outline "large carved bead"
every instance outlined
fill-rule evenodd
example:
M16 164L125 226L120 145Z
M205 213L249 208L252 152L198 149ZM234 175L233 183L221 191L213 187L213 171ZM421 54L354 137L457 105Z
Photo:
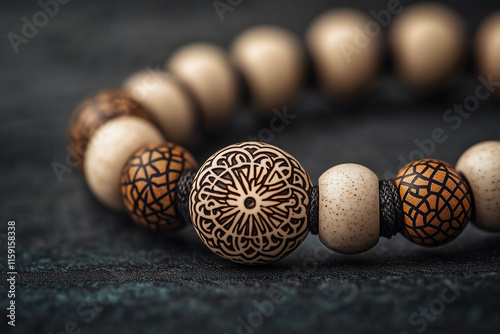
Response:
M195 176L190 196L190 216L197 233L205 244L216 254L234 262L248 264L260 264L273 262L286 256L296 248L308 234L308 218L307 214L309 202L308 192L311 187L311 182L308 175L297 160L282 150L271 145L257 142L246 142L229 146L216 153L206 161Z

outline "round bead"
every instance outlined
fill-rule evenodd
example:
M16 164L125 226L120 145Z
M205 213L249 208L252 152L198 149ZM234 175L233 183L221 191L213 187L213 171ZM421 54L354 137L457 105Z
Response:
M171 75L165 72L145 70L134 74L127 79L123 85L124 89L135 99L142 103L148 110L152 118L168 140L176 143L185 144L190 144L196 131L196 123L197 121L195 109L188 95Z
M150 123L140 118L129 116L123 116L109 121L100 127L95 133L90 142L85 156L84 165L87 181L90 188L94 194L102 203L115 210L123 210L124 206L120 189L120 176L125 163L131 154L140 147L146 144L165 141L159 130Z
M220 48L214 45L206 43L194 43L186 46L177 51L168 61L166 67L172 73L191 91L198 102L207 128L213 130L225 125L234 113L239 94L239 82L237 76L224 51Z
M466 26L461 17L447 7L437 4L424 3L411 6L400 15L396 19L390 30L390 39L395 58L396 64L400 74L407 83L415 88L423 91L435 89L445 85L457 76L463 64L466 39Z
M182 147L169 142L158 144L151 144L144 146L131 155L127 161L121 175L121 191L126 209L136 223L155 231L169 231L177 229L184 225L184 221L177 215L175 201L178 180L184 171L198 168L197 163L190 153Z
M277 147L268 144L256 142L246 142L229 146L212 155L201 167L194 179L190 196L190 214L193 225L203 242L216 254L234 262L248 264L261 264L276 261L286 256L302 243L309 231L307 210L309 203L308 189L312 186L309 177L301 165L291 156Z
M500 11L499 11L492 14L485 19L478 30L476 38L476 63L481 74L487 79L491 76L494 82L500 81L500 63L499 59L500 51Z
M78 160L76 166L78 170L83 172L83 160L88 143L90 139L98 128L109 120L124 115L129 115L149 119L148 115L144 108L136 101L123 91L116 89L104 89L88 97L77 106L69 123L69 145L72 152Z
M500 141L486 141L473 146L463 153L456 166L457 171L463 174L467 180L473 194L475 211L473 222L478 226L484 229L492 231L500 231Z
M351 99L368 88L381 65L383 42L380 33L372 33L369 17L359 11L351 9L340 9L326 12L314 21L308 30L306 39L315 67L320 86L326 94L341 99Z
M274 26L259 26L243 32L234 42L231 49L232 60L245 78L248 85L253 105L260 111L270 115L273 108L279 108L295 99L300 92L303 84L305 73L305 58L303 48L298 38L285 30Z
M436 246L444 244L456 238L462 231L470 220L472 209L472 197L471 192L464 178L450 165L445 162L434 159L423 159L406 165L397 174L395 182L401 199L404 217L404 225L402 233L406 238L415 243L427 246Z
M369 250L378 243L380 231L379 204L379 186L378 177L369 169L363 166L355 164L342 164L331 168L321 175L318 182L319 192L319 236L322 243L327 247L337 252L345 254L357 254Z

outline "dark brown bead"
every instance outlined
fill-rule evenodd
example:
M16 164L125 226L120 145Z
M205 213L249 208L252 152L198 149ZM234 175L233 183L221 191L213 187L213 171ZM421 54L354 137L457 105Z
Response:
M78 105L73 114L69 124L69 146L76 161L76 168L83 173L84 166L83 161L86 149L90 139L97 129L102 125L111 119L126 115L135 116L150 120L147 112L138 102L134 100L126 93L118 89L104 89L88 97Z

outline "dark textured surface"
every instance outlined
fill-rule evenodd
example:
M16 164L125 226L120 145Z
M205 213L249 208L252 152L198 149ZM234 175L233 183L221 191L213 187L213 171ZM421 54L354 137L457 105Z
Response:
M412 244L399 235L389 240L383 238L373 250L358 256L344 256L325 251L316 236L309 236L297 251L278 263L263 267L241 267L219 258L203 245L191 227L170 236L157 236L135 226L128 218L105 209L92 197L79 173L65 174L60 183L50 164L55 161L65 164L66 126L73 109L83 97L101 87L116 86L133 71L160 65L175 48L189 41L208 40L227 46L237 33L256 23L277 23L302 36L308 23L325 9L352 1L244 1L220 21L210 1L95 1L72 0L15 55L5 36L10 31L19 32L22 18L40 10L35 1L1 2L0 27L2 34L0 89L0 141L1 145L0 232L6 233L8 220L16 220L18 263L17 326L8 333L60 333L71 320L85 333L237 332L239 320L255 316L256 303L274 300L273 312L264 314L262 324L252 329L254 333L370 332L384 333L415 332L424 328L421 321L412 326L408 318L421 308L438 307L443 292L450 298L449 284L459 284L458 295L434 318L429 318L425 333L499 332L500 326L500 236L469 227L452 244L428 250ZM429 155L453 163L468 146L483 140L500 139L500 100L489 98L454 131L443 119L444 111L474 92L477 82L471 65L467 72L453 88L436 97L423 99L410 93L387 69L369 96L350 108L330 104L311 89L296 107L288 106L288 112L298 115L283 131L275 134L272 143L294 155L309 172L314 183L324 170L338 163L351 162L364 164L384 179L418 148L413 140L429 138L434 128L442 128L448 138ZM200 163L221 147L256 135L269 122L257 120L247 107L242 107L238 117L227 129L191 150ZM472 32L479 20L498 6L497 1L448 1L467 18ZM385 8L387 1L365 1L355 5L367 11ZM5 282L6 250L4 233L1 244L0 278ZM2 310L7 305L5 288L0 297ZM6 319L2 312L0 331L5 334Z

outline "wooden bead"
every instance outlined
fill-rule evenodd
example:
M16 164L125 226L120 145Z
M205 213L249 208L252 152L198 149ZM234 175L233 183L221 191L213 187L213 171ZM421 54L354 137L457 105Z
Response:
M123 210L124 206L120 189L120 176L125 163L132 153L145 144L164 142L164 138L158 129L149 122L137 117L129 116L123 116L109 121L100 127L92 137L85 155L84 165L86 173L87 182L91 190L94 194L102 203L111 208L117 210Z
M404 226L402 234L412 242L426 246L436 246L444 244L456 238L462 231L470 220L472 209L472 197L471 192L464 178L450 165L445 162L434 159L424 159L407 164L399 171L395 181L402 203L404 218Z
M131 98L126 92L118 89L104 89L88 97L79 104L75 110L69 123L69 145L72 152L79 160L75 167L83 173L83 160L88 143L90 139L98 128L109 120L124 115L128 115L140 117L149 120L148 112L136 101Z
M166 65L167 69L174 75L192 92L200 107L204 120L206 128L213 130L220 128L233 116L239 95L239 82L236 73L224 51L216 45L205 43L195 43L186 46L177 51L169 60Z
M323 14L312 23L307 32L307 44L313 60L321 88L327 94L339 99L347 100L354 98L369 87L381 65L383 43L380 32L374 31L369 17L359 11L351 9L330 10Z
M193 225L203 242L216 254L234 262L248 264L261 264L276 261L286 256L302 243L309 231L307 210L309 203L308 191L311 187L311 181L302 166L290 155L278 148L268 144L256 142L246 142L228 146L211 156L201 167L194 179L190 197L190 214Z
M318 182L319 194L319 219L318 223L320 240L327 247L337 252L345 254L357 254L369 250L378 243L380 232L379 203L379 184L378 177L369 169L363 166L355 164L343 164L331 168L321 175Z
M487 17L479 27L476 37L476 64L482 76L487 80L491 76L491 81L500 82L500 63L499 59L500 51L500 10Z
M303 85L305 73L305 60L303 48L298 38L285 30L274 26L260 26L244 31L234 42L231 49L231 58L246 80L248 85L253 105L262 113L271 114L273 108L279 108L295 99L300 92Z
M171 75L164 72L145 70L132 75L123 84L124 89L135 99L142 103L148 110L155 123L160 129L168 140L180 144L190 144L196 132L196 124L197 120L194 106L188 95Z
M463 64L466 41L466 26L461 17L450 9L442 5L425 3L412 6L406 9L396 19L390 30L390 41L399 73L408 84L421 91L428 91L442 87L447 84L458 75Z
M489 231L500 231L500 141L487 141L474 145L462 154L457 163L456 168L458 172L462 173L467 180L473 195L475 206L475 212L473 221L477 226Z
M136 223L155 231L171 231L184 226L184 221L177 215L175 203L175 195L177 191L177 182L183 172L198 167L196 161L189 152L180 146L167 142L159 144L151 144L144 146L132 154L128 159L122 172L120 185L124 203L127 211Z

